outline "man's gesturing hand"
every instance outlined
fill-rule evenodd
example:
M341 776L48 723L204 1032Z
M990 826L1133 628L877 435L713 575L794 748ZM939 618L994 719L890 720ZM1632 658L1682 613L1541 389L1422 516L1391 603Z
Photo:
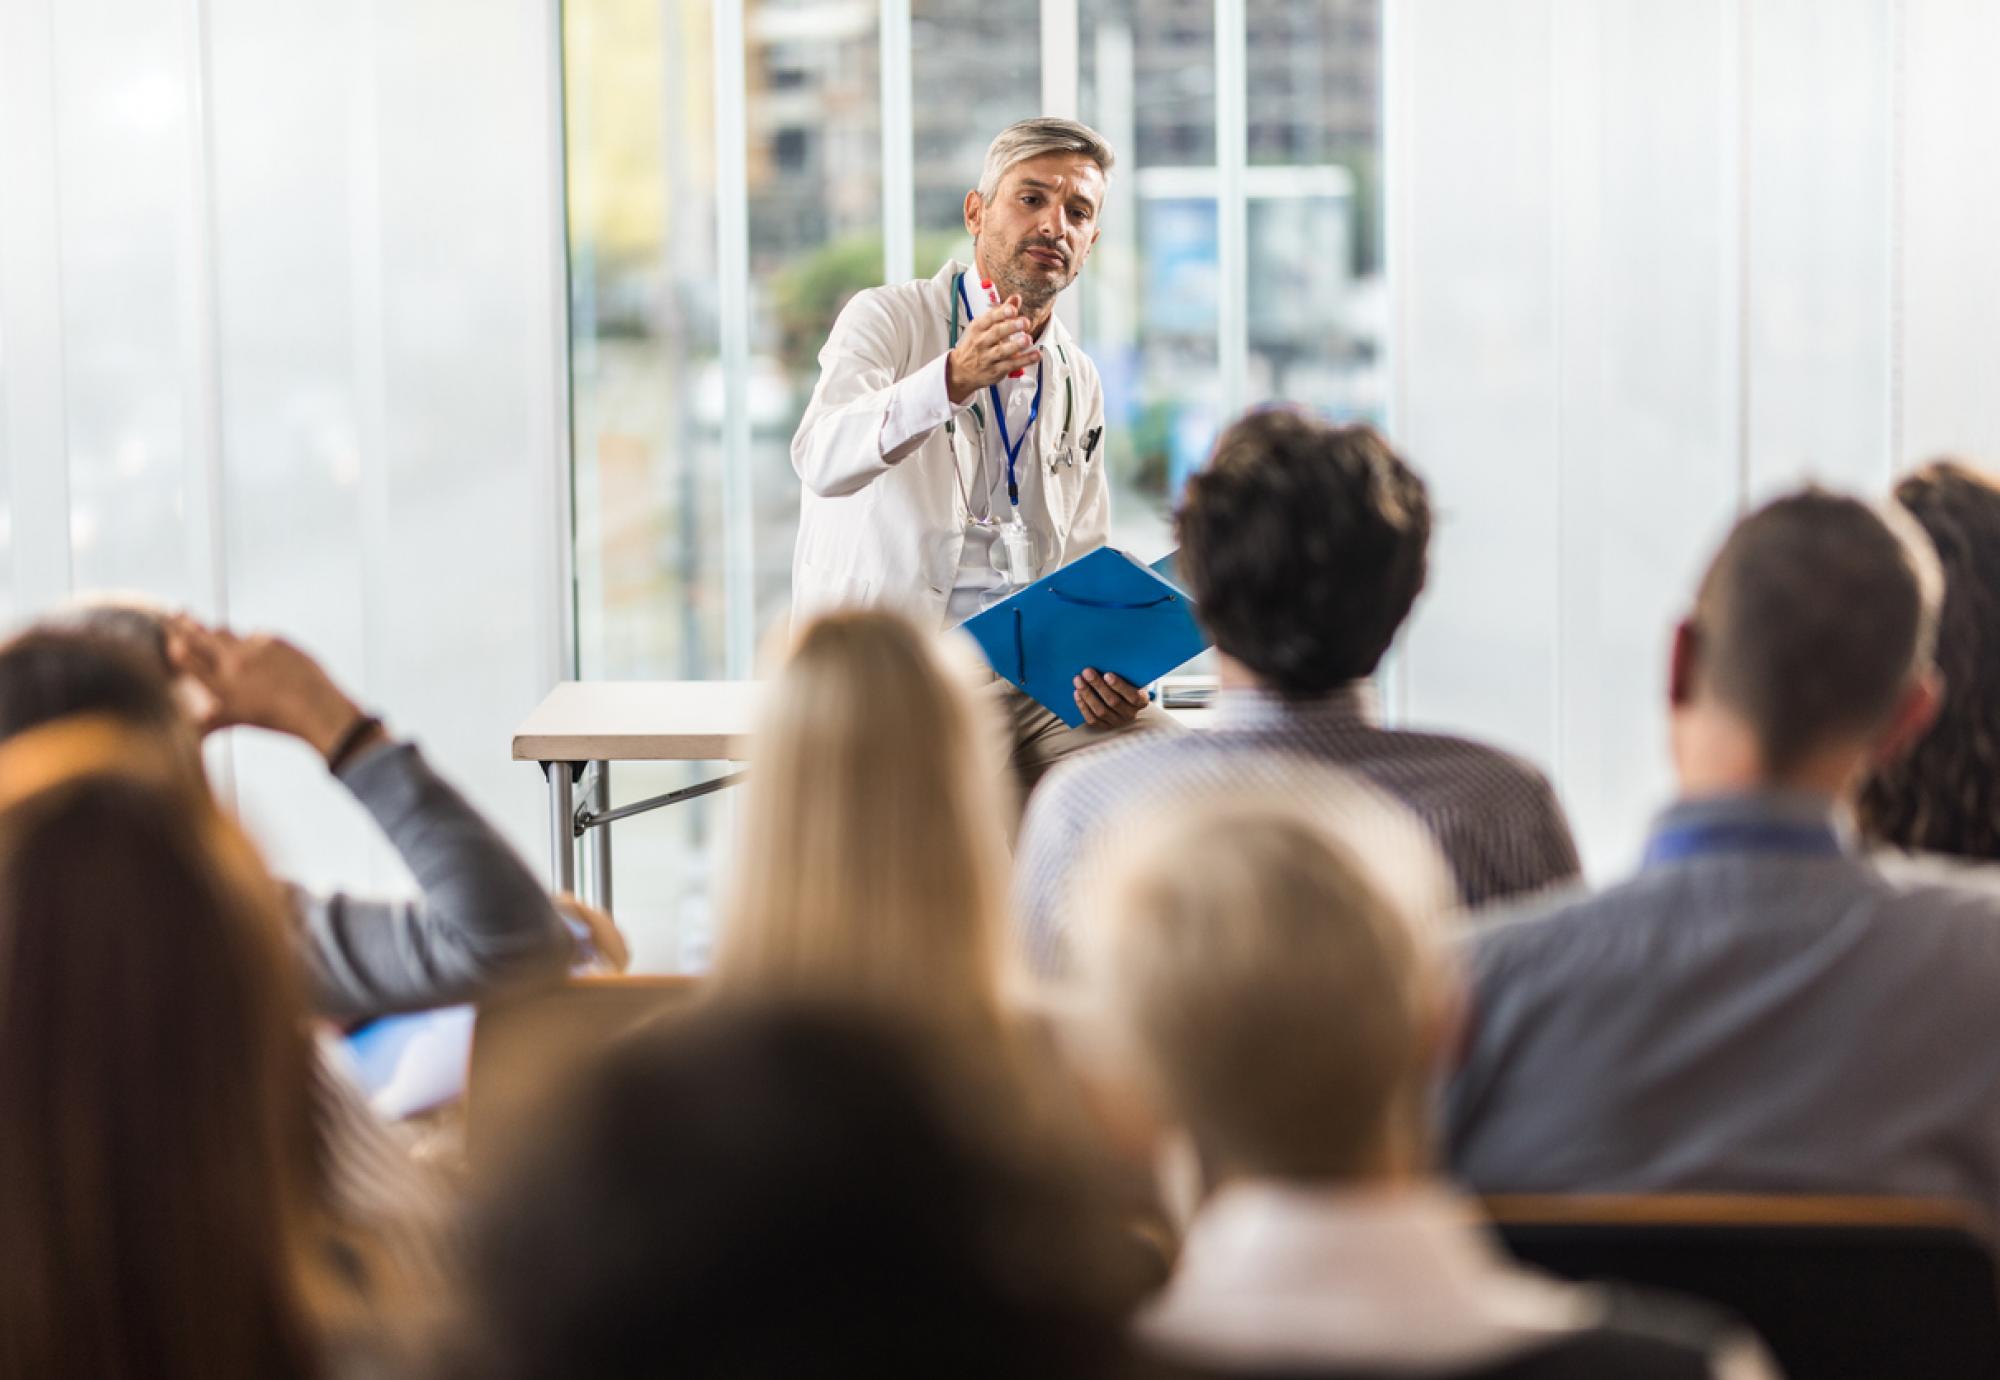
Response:
M1115 728L1134 721L1148 701L1145 690L1110 674L1101 674L1093 669L1086 669L1074 681L1074 699L1084 716L1086 725L1101 728Z
M213 700L201 726L204 732L235 725L256 726L299 737L325 757L362 715L358 707L308 654L281 638L263 634L239 636L225 629L205 627L187 616L175 616L168 624L168 652L175 669L197 680Z
M971 323L946 359L946 390L954 405L963 403L978 390L995 383L1015 371L1036 365L1040 351L1028 332L1018 296L1012 296Z

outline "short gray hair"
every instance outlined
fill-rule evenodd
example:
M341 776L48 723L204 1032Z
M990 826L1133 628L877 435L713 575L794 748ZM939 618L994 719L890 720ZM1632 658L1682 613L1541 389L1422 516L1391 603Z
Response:
M1017 122L1003 130L989 146L977 190L983 202L991 202L997 193L999 182L1006 172L1021 162L1053 153L1080 154L1095 161L1108 179L1115 162L1115 156L1108 142L1094 130L1080 122L1052 117L1038 117Z

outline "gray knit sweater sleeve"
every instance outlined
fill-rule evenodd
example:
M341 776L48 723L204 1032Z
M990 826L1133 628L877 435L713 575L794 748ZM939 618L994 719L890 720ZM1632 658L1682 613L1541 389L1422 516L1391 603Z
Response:
M412 744L393 744L365 755L344 768L339 777L382 828L421 888L416 900L372 900L339 893L320 895L290 888L315 1003L321 1014L343 1021L467 1001L498 985L559 975L571 955L570 935L541 884L497 831L454 789L434 772Z

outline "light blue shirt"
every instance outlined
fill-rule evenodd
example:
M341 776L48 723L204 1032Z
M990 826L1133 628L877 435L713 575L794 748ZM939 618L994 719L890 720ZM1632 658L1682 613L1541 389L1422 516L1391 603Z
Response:
M2000 1210L2000 904L1990 892L1892 881L1855 852L1830 802L1809 796L1755 795L1678 804L1662 816L1654 838L1706 833L1713 845L1651 864L1621 886L1480 929L1466 940L1473 1002L1464 1061L1445 1098L1448 1154L1456 1175L1480 1191L1814 1191L1961 1197ZM1839 847L1781 846L1816 834Z

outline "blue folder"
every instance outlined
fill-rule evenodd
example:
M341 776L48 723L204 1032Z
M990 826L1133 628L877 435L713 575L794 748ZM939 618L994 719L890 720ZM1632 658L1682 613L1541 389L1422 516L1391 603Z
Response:
M1195 623L1193 603L1181 589L1136 559L1112 548L1099 548L968 620L962 627L976 640L996 672L1074 728L1084 721L1074 701L1074 678L1087 666L1142 687L1202 653L1208 643Z

